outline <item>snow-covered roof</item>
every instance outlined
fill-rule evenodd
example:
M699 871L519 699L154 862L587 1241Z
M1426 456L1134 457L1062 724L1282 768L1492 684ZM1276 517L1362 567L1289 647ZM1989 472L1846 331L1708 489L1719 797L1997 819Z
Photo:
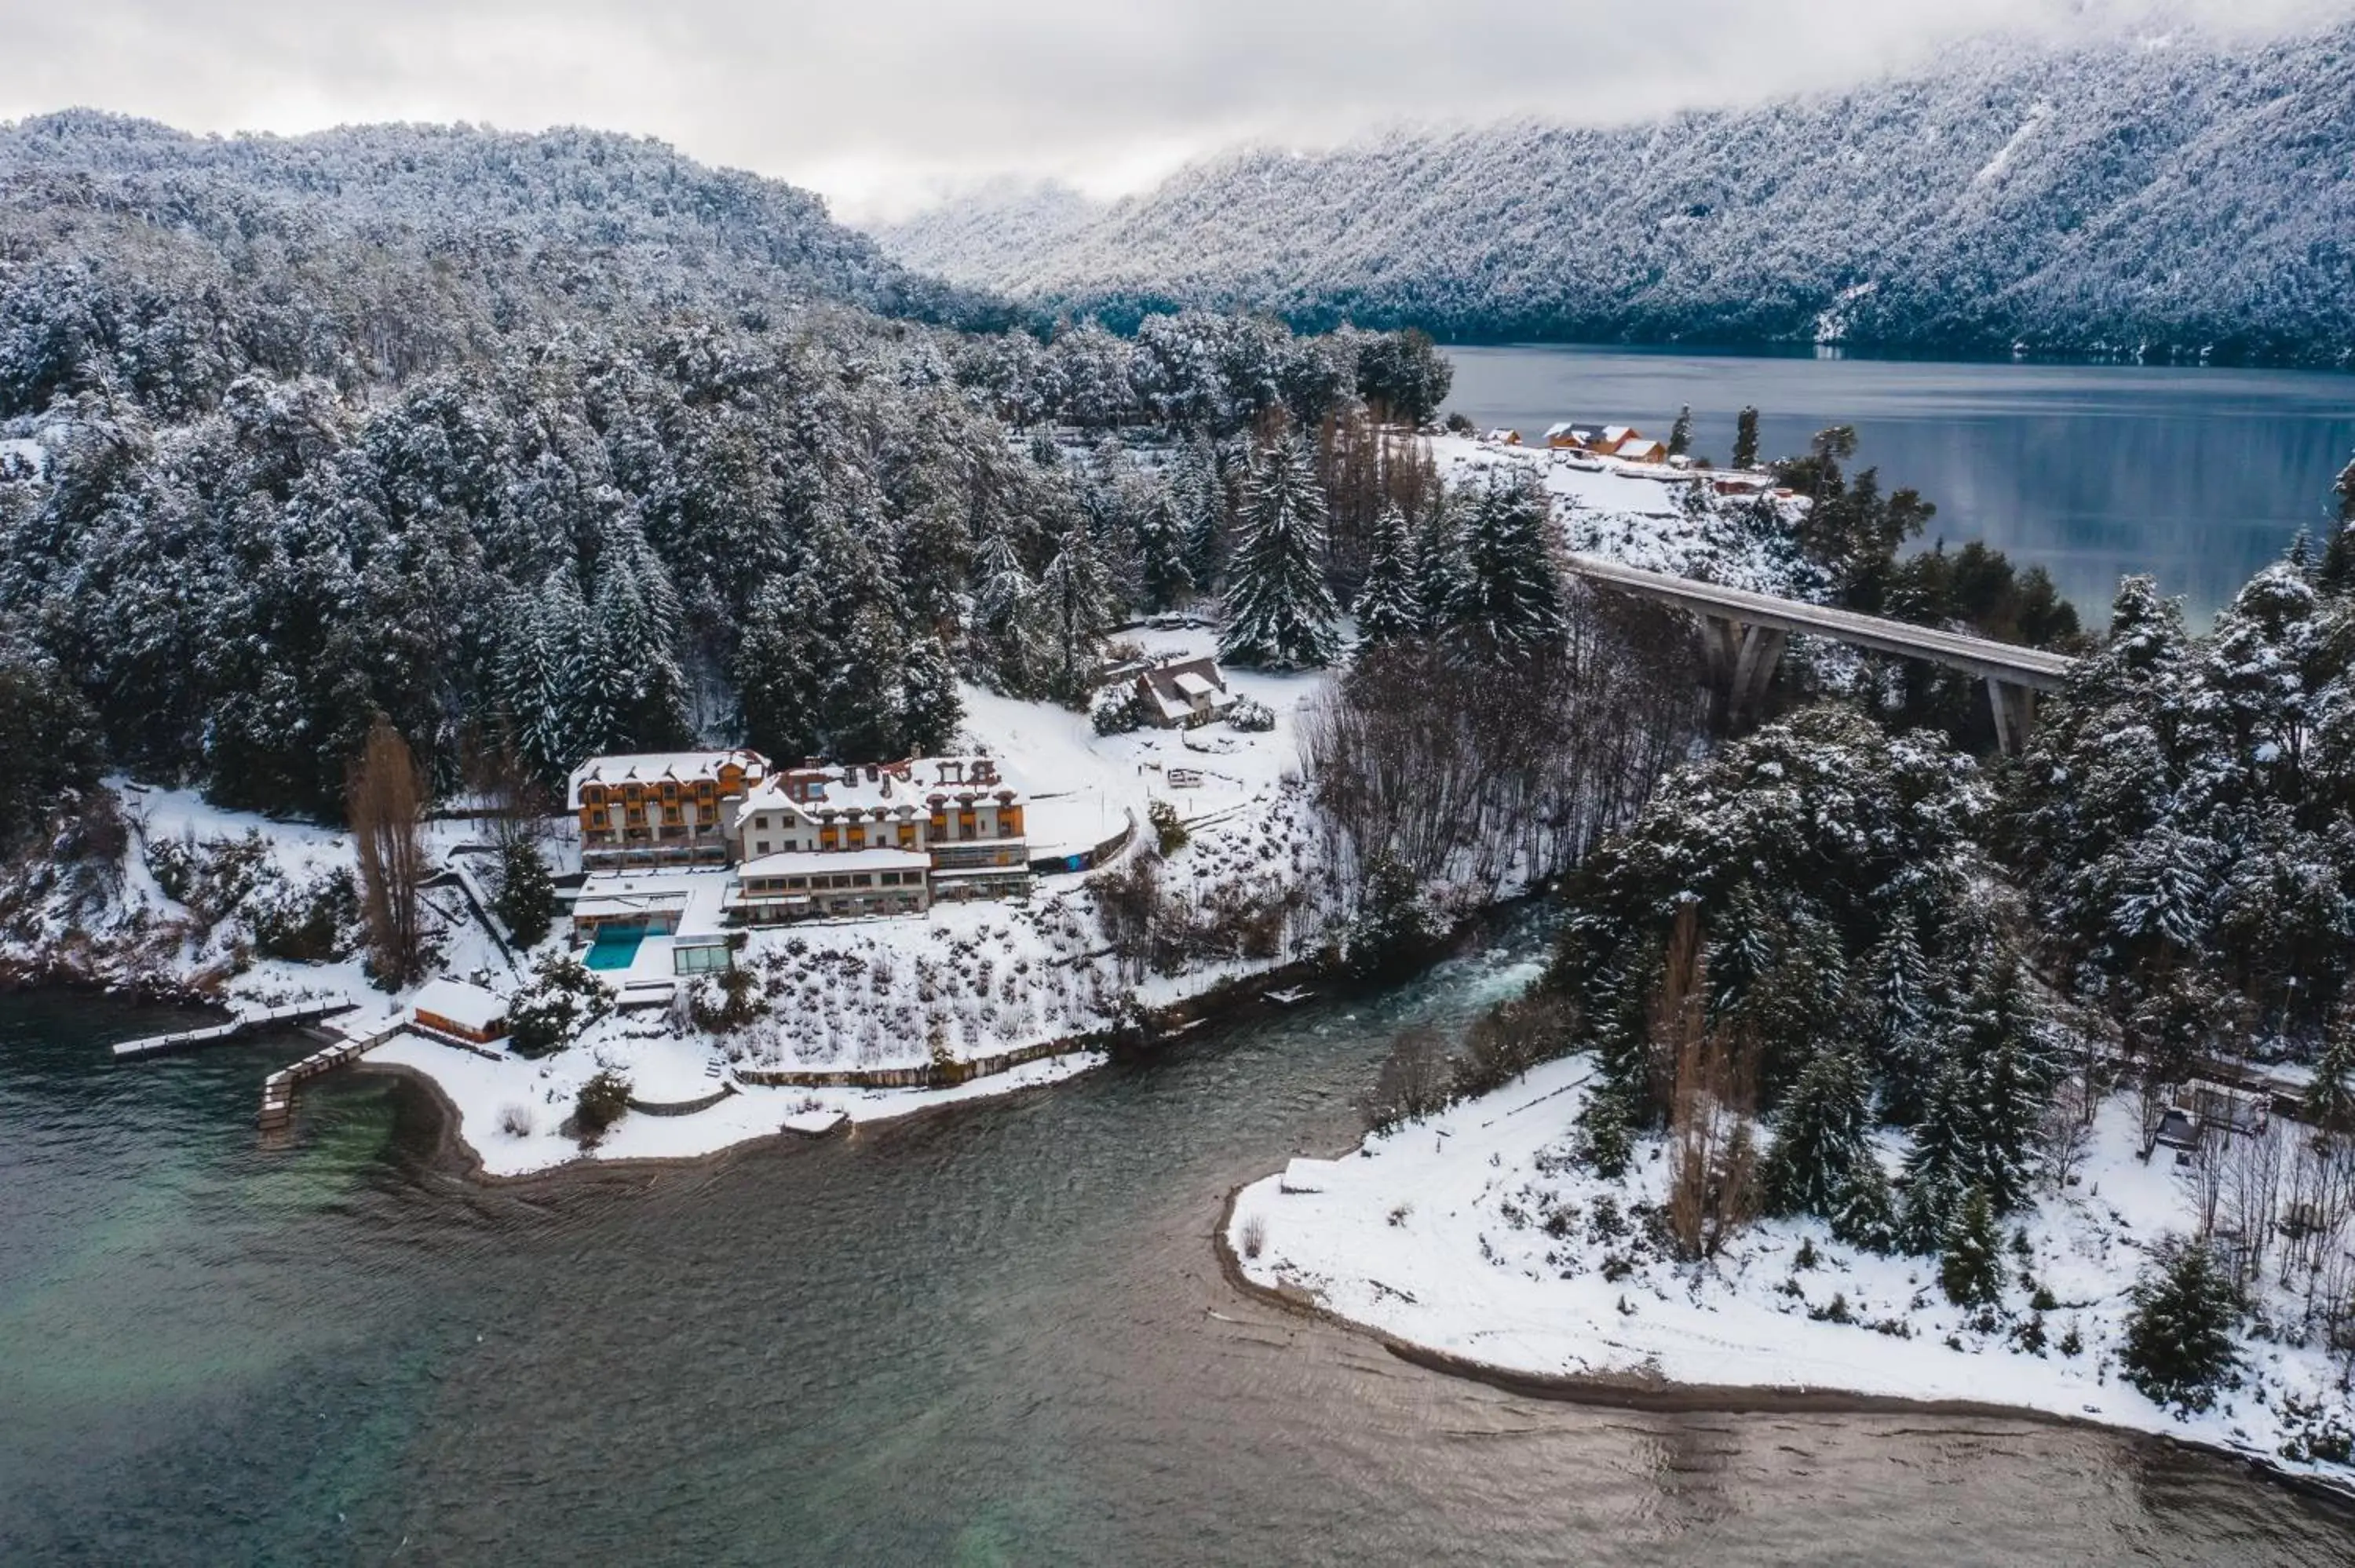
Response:
M1655 440L1636 436L1629 438L1618 443L1614 449L1614 454L1625 458L1646 456L1664 450L1662 443Z
M869 849L840 852L783 852L744 861L737 867L740 878L842 874L851 872L919 870L930 867L930 856L926 853L891 849Z
M418 1013L429 1013L465 1029L487 1033L504 1021L507 1010L505 1001L485 988L449 979L436 979L421 989L413 1000L413 1011Z
M1614 426L1604 427L1602 439L1606 445L1615 448L1628 439L1637 436L1639 432L1633 427Z
M851 819L904 821L929 815L931 795L1014 794L990 757L972 755L919 758L888 764L779 769L749 793L738 822L758 812L776 812L804 823Z
M655 893L586 897L575 901L570 912L575 919L617 916L682 908L688 900L685 892Z
M1194 714L1196 699L1206 696L1214 709L1229 699L1224 677L1212 658L1206 656L1153 667L1139 677L1149 699L1156 704L1164 718L1175 720Z
M606 784L719 781L721 768L732 764L742 770L748 782L755 781L769 771L768 759L746 747L721 750L615 755L591 758L571 772L569 788L568 805L576 810L581 806L582 786L591 783Z
M1579 434L1567 420L1549 425L1544 435L1550 440L1565 435L1576 436Z

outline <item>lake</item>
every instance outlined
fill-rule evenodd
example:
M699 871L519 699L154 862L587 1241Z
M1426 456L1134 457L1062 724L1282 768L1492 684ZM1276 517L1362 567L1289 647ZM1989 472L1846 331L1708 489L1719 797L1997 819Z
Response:
M430 1104L404 1081L346 1071L305 1086L291 1147L262 1148L251 1126L261 1077L305 1048L293 1039L116 1067L105 1043L155 1028L158 1016L78 998L0 998L0 1562L111 1564L558 1563L1306 1565L1579 1563L2315 1563L2355 1558L2355 1516L2210 1457L2138 1437L2014 1419L1635 1413L1534 1401L1408 1366L1364 1338L1239 1295L1221 1276L1209 1239L1231 1186L1357 1136L1351 1103L1402 1022L1457 1023L1532 974L1542 938L1529 928L1386 997L1261 1015L1153 1060L1120 1064L1059 1086L681 1168L597 1172L482 1189L437 1167Z
M1913 486L1940 508L1931 531L1955 544L1977 538L2046 568L2093 623L2102 623L2119 576L2148 571L2201 622L2260 567L2281 555L2301 527L2319 537L2332 520L2332 482L2355 454L2355 376L2318 372L1761 355L1672 350L1536 346L1447 348L1456 374L1448 406L1482 428L1516 427L1532 442L1554 421L1630 424L1665 439L1681 405L1693 408L1695 452L1725 463L1741 408L1759 408L1764 456L1800 453L1817 430L1844 422L1860 435L1855 467L1879 466L1885 488Z

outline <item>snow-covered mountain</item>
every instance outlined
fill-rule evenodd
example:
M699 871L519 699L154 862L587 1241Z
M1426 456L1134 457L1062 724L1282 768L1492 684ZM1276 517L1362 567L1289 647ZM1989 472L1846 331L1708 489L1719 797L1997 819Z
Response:
M2355 23L2274 40L2118 39L2039 51L1998 41L1955 52L1934 73L1826 96L1601 130L1522 120L1469 129L1400 132L1318 154L1250 148L1196 166L1077 223L1069 202L1048 223L990 216L988 194L879 231L886 251L917 269L1118 322L1175 302L1270 307L1298 324L1419 325L1456 339L1836 341L1930 349L2047 348L2343 363L2355 344Z
M778 181L698 164L659 142L572 128L524 135L467 126L368 125L296 137L191 135L149 121L75 110L0 125L0 417L39 406L50 389L95 357L141 392L203 405L244 369L389 380L475 355L486 344L565 321L632 319L687 308L769 317L809 301L843 301L883 314L992 325L1005 314L985 299L907 270L866 236L832 222L821 199Z

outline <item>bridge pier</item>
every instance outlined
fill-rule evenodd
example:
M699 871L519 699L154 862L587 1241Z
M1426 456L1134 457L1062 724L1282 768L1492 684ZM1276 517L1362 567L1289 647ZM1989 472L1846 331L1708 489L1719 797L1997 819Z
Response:
M2034 724L2036 694L2031 688L2008 682L1991 674L1985 677L1999 753L2005 756L2016 756L2025 749Z
M1720 728L1733 729L1752 721L1760 711L1786 643L1786 633L1778 629L1704 614L1700 619L1704 651L1711 681L1713 717Z

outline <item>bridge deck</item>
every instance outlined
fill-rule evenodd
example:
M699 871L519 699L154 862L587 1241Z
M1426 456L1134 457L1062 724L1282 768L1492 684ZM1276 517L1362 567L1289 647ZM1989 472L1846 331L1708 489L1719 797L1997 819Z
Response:
M1594 583L1668 602L1699 613L1785 631L1820 636L1887 653L1927 660L2015 685L2046 691L2060 690L2076 661L2070 656L1633 567L1604 557L1573 554L1567 558L1570 569Z

